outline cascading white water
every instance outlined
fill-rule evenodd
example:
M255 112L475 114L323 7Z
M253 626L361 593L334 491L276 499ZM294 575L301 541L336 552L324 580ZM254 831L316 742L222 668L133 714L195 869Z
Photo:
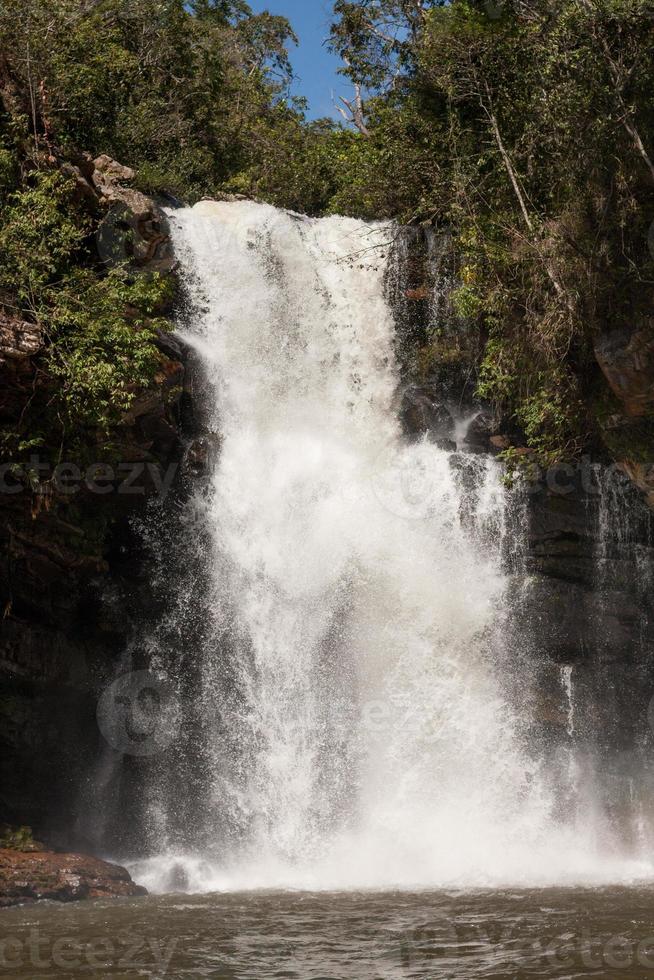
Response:
M165 887L170 863L181 862L193 889L285 886L331 888L533 883L623 876L628 871L588 848L573 829L556 823L553 789L527 737L526 710L507 694L514 658L504 631L506 581L499 561L508 503L496 461L444 451L426 441L406 445L396 422L399 382L394 353L394 321L384 294L384 277L394 228L339 218L310 221L261 204L207 203L171 214L175 245L196 317L185 338L201 353L212 386L213 423L222 443L205 515L212 541L211 628L216 642L200 653L204 750L210 801L197 816L210 853L165 854L135 869L137 878L155 889Z

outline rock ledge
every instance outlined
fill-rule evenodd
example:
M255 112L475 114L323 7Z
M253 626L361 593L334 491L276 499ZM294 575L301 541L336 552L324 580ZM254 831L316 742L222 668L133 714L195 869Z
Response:
M43 900L70 902L84 899L139 896L147 894L146 889L134 883L126 869L92 857L75 854L62 854L45 851L39 852L22 852L11 849L0 849L0 908Z

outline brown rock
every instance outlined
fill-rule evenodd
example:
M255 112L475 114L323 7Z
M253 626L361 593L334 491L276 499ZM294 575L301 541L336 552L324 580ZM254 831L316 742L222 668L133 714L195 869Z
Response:
M125 208L125 218L129 217L133 221L149 221L155 216L154 212L158 210L152 199L141 192L132 188L121 187L121 183L130 181L135 178L135 171L128 167L124 166L106 155L102 155L94 160L93 183L106 204L123 204Z
M94 160L94 180L98 183L110 183L124 181L132 181L135 177L135 171L129 167L122 165L107 155L103 154ZM98 178L96 181L96 174Z
M429 286L426 284L416 288L406 290L405 295L407 299L417 301L427 300L431 298L432 291Z
M94 210L97 208L98 200L97 193L92 181L91 177L84 173L81 167L68 161L66 161L60 165L60 170L62 174L75 182L79 198L80 198L91 204Z
M627 474L634 483L645 496L647 504L650 508L654 509L654 463L646 463L629 460L622 460L618 464L621 470Z
M0 908L46 899L63 902L68 902L91 898L125 897L145 895L147 891L134 883L126 869L95 858L76 854L60 854L49 852L24 853L7 849L0 849Z
M101 223L96 238L99 254L103 261L109 265L127 260L132 261L139 267L147 267L150 271L166 275L174 270L176 262L171 243L166 216L153 199L135 189L122 186L112 181L104 182L103 175L96 171L94 179L101 203L107 210L107 214Z
M604 335L595 346L596 358L613 392L623 402L627 416L636 417L645 415L654 408L654 326L649 326L629 334L619 331Z
M41 331L38 326L10 316L0 310L0 363L10 360L24 360L34 356L39 353L43 346L43 339Z

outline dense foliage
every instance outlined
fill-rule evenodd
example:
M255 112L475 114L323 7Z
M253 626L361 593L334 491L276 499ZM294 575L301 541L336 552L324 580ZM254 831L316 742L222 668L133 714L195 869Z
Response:
M191 201L223 187L282 196L290 206L310 202L320 176L319 166L311 168L311 189L288 153L288 141L311 154L312 129L303 127L302 112L284 97L291 76L286 47L294 35L285 19L268 15L253 16L243 0L200 0L192 4L167 0L7 0L0 7L0 312L39 325L47 342L38 370L40 398L33 396L17 427L14 419L5 420L1 438L12 451L65 440L86 428L91 439L96 428L107 437L137 392L149 384L162 358L153 343L172 285L157 275L138 275L128 266L107 268L100 260L93 237L104 214L91 195L80 195L70 169L104 153L136 168L136 187L147 193L165 192Z
M651 6L647 0L517 0L456 0L448 6L426 0L338 0L333 42L348 62L350 77L369 88L367 138L362 137L341 184L338 203L359 213L433 219L455 229L461 261L457 306L465 322L478 325L489 338L479 376L479 394L510 410L529 442L545 459L577 453L590 439L600 439L604 423L617 408L599 372L592 348L597 335L610 329L651 329L650 313L654 296L654 256L647 243L654 210L654 110L650 96L654 79L654 35Z
M301 105L288 98L292 28L282 17L254 16L242 0L5 0L0 11L0 249L0 291L27 317L42 323L51 341L47 370L59 380L58 411L107 426L157 367L151 337L164 286L155 279L136 285L127 272L98 270L90 244L95 218L59 174L60 163L81 153L108 154L137 170L137 186L149 193L166 191L190 201L225 189L259 197L296 210L433 223L453 230L459 261L455 306L461 330L477 331L486 352L475 366L480 396L499 405L544 459L576 454L592 439L599 443L617 407L593 356L596 337L612 328L650 329L654 266L648 236L654 212L654 29L648 0L336 0L331 41L356 92L348 104L349 125L304 121ZM439 354L434 349L419 358L427 373Z

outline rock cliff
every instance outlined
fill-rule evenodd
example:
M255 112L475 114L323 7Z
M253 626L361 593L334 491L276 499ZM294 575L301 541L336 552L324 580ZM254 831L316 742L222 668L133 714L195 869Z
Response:
M115 462L97 467L92 458L63 473L34 471L28 484L5 465L0 478L0 823L28 824L55 846L94 848L78 815L82 785L106 748L96 721L97 698L112 678L140 619L157 617L160 598L153 595L142 537L135 527L155 501L166 499L174 510L193 481L204 476L216 439L201 419L197 388L202 382L191 355L172 336L158 337L162 363L150 389L138 392L116 435ZM570 723L564 705L563 679L572 677L577 693L577 736L594 745L644 746L649 738L648 704L654 690L653 519L645 503L654 504L650 442L636 438L649 425L654 377L653 348L647 329L598 339L596 357L616 404L604 420L606 445L581 462L530 475L518 507L523 551L512 567L516 598L512 641L521 644L534 664L534 696L545 736L561 741ZM399 411L408 438L430 438L447 449L498 454L510 446L528 456L519 431L493 407L474 401L475 369L486 339L473 329L462 332L447 301L454 274L445 249L425 249L405 250L389 279L400 323L398 352L405 380ZM158 203L128 186L134 173L107 158L83 159L65 165L82 193L110 217L98 239L99 254L108 262L117 254L169 274L175 269L164 217ZM0 416L7 421L18 418L40 384L39 357L44 341L35 325L0 315ZM97 870L55 860L48 872L46 894L68 896L67 874L78 875L84 894L96 894ZM22 875L22 864L0 854L0 877ZM427 359L425 340L437 315L441 332ZM436 287L424 283L426 259L436 268ZM31 883L24 895L38 895ZM121 877L116 888L130 887Z
M185 352L172 336L158 337L159 367L149 389L137 392L108 449L92 432L73 459L35 449L26 465L2 458L0 469L0 822L27 824L53 842L70 846L74 834L78 790L101 746L95 715L98 692L111 676L131 631L130 611L147 597L131 522L155 500L175 491L185 450L190 382ZM62 167L103 218L97 238L98 258L109 263L114 257L170 275L174 267L164 215L157 202L125 185L134 173L105 157L67 162ZM0 420L11 428L37 398L47 402L49 380L39 361L45 341L37 326L5 313L0 314Z

